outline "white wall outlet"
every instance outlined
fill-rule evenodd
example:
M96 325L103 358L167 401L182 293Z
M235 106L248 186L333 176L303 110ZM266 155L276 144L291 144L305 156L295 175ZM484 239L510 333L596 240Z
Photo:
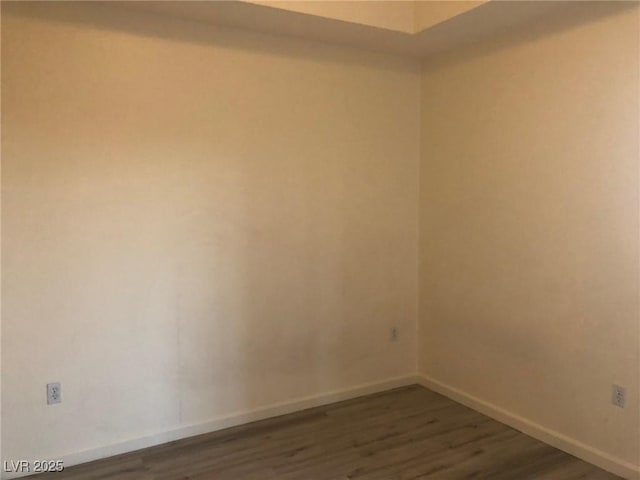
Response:
M626 396L626 388L613 384L612 387L612 404L621 408L625 408Z
M51 383L47 384L47 403L48 405L60 403L62 402L62 392L60 383L56 382L57 383Z
M389 336L389 340L392 342L394 342L398 340L398 331L397 327L393 327L390 329Z

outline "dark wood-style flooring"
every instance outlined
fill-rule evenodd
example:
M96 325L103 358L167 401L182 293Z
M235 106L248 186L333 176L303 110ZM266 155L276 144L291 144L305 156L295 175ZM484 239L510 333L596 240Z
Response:
M82 480L283 480L401 480L418 479L565 480L586 479L599 480L619 478L422 387L410 386L203 435L69 468L62 473L41 475L31 479Z

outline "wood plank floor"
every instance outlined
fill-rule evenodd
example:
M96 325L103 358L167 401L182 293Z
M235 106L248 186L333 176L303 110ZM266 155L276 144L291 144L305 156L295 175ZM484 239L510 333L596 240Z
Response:
M599 480L619 478L534 439L420 386L410 386L187 439L69 468L65 472L28 477L33 479L80 480L281 480L400 480L419 479L564 480L587 479Z

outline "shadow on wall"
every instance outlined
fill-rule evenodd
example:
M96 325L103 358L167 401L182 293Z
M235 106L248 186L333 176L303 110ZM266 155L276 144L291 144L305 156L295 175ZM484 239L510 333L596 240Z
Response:
M491 2L467 14L443 23L423 33L421 41L438 43L444 38L450 36L452 30L459 30L466 33L466 38L461 35L456 47L448 51L436 52L424 61L424 72L479 58L505 48L513 48L520 44L530 42L544 36L556 35L579 26L598 21L605 17L638 7L637 2L593 1L515 1ZM506 16L510 21L503 21L501 26L490 31L483 31L482 25L495 17ZM494 12L499 9L499 13Z
M179 168L186 207L176 211L175 236L177 242L172 250L178 252L175 268L180 356L181 423L188 424L210 419L213 404L220 411L237 412L282 401L282 392L288 390L287 397L294 398L333 388L332 382L358 361L346 358L342 344L350 342L346 319L355 314L347 309L349 293L355 279L346 278L351 263L346 257L349 246L347 218L334 213L345 205L344 184L338 178L330 179L324 172L342 168L338 164L317 166L313 157L305 157L300 144L298 154L276 159L256 155L255 146L266 149L281 141L267 138L256 139L256 126L251 118L245 125L236 127L239 137L253 138L253 148L225 151L213 169L210 160ZM288 149L296 148L296 140L286 139ZM322 195L312 194L319 185L324 185Z
M417 68L417 61L413 58L404 58L391 55L331 45L326 43L307 40L298 41L294 38L214 25L208 23L195 21L191 18L185 19L178 18L161 13L152 13L127 6L128 2L39 2L3 1L2 6L4 12L14 15L25 15L45 21L71 24L114 32L121 32L137 36L147 36L165 40L217 46L223 48L244 49L265 54L291 57L318 62L338 63L352 66L357 64L382 69L415 72ZM241 10L248 7L237 1L236 8ZM272 7L260 7L252 4L251 9L260 8L270 11ZM299 15L301 22L308 16L291 12L291 15ZM349 28L361 28L367 31L368 27L350 25ZM28 9L19 4L30 4ZM338 21L326 20L330 22L343 23ZM358 52L357 56L352 54Z

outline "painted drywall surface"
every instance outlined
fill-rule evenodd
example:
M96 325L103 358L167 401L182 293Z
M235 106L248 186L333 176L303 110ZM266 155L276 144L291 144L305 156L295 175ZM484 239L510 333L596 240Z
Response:
M414 33L415 25L414 2L402 0L386 0L370 2L339 1L319 1L313 2L307 1L255 0L248 3L252 3L317 16L407 33Z
M420 256L420 371L425 375L632 464L640 465L639 370L640 361L639 290L639 17L637 6L582 5L584 19L546 32L535 30L427 62L423 77ZM611 384L625 385L628 397L625 410L611 406ZM587 9L601 10L591 17Z
M420 71L417 64L367 53L211 27L85 3L13 5L2 2L3 363L3 455L6 460L54 457L197 423L222 415L414 372L417 283L417 171L419 156ZM64 403L46 407L45 383L62 381ZM395 324L400 330L398 342L389 343L389 328Z

